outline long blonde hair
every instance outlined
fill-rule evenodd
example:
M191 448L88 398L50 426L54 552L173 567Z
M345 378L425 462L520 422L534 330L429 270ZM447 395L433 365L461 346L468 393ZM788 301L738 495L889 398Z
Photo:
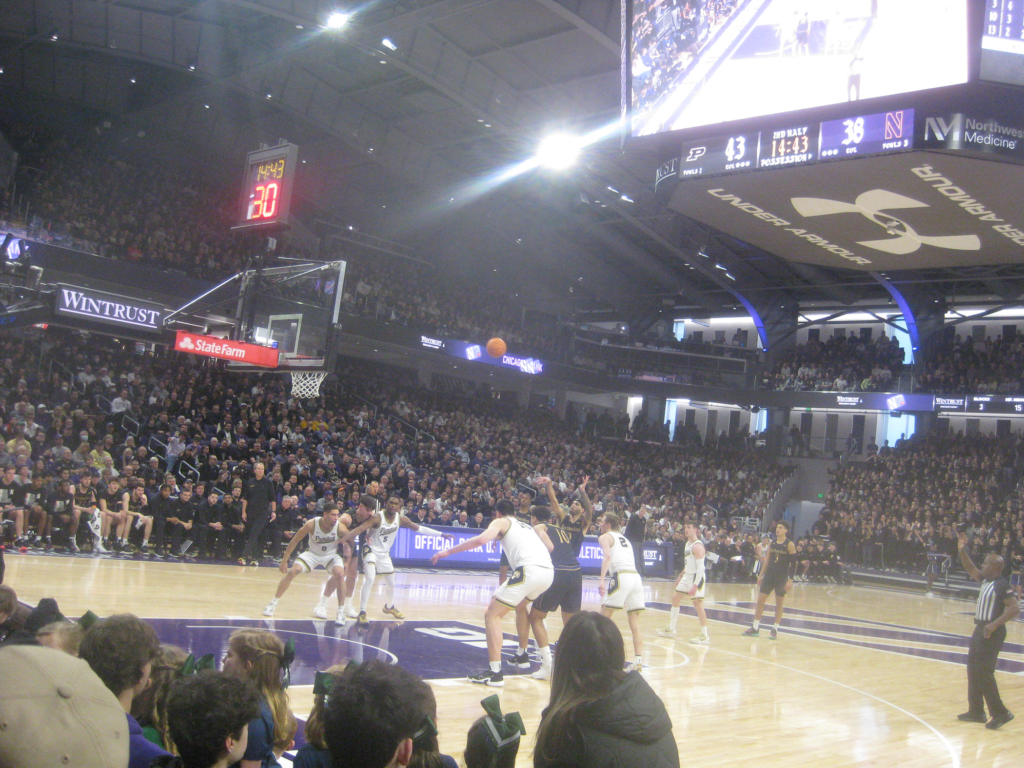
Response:
M255 685L270 707L274 726L273 747L287 746L294 732L289 721L290 712L288 696L282 681L282 671L285 648L284 643L273 633L263 630L246 628L237 630L230 636L229 645L239 658L248 664L247 676Z

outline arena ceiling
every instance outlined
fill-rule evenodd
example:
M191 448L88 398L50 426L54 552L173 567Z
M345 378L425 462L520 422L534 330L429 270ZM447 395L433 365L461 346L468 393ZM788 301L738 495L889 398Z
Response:
M78 110L114 139L176 164L233 183L246 152L283 137L299 145L304 159L297 206L320 234L331 233L340 247L370 247L378 252L425 258L490 282L507 283L530 293L539 307L575 307L581 319L624 320L643 327L661 317L732 315L742 306L738 293L763 311L772 307L887 307L891 298L874 275L825 265L789 261L689 217L666 208L652 191L656 168L666 155L664 142L632 143L623 154L616 137L593 145L577 168L563 175L537 171L498 181L502 172L529 157L542 136L555 129L586 133L612 124L619 115L620 4L613 0L379 0L360 5L303 0L5 0L0 6L0 101L6 114L51 115ZM1024 265L965 266L922 265L887 276L919 299L1011 302L1024 293ZM343 29L323 28L336 9L353 13Z

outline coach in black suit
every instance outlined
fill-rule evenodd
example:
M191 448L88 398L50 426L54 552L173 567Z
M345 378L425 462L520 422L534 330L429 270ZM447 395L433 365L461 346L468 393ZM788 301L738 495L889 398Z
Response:
M990 717L985 727L996 730L1014 718L1001 700L994 674L999 653L1007 633L1005 625L1019 614L1019 604L1003 574L1005 563L1001 556L992 553L986 556L980 569L975 566L967 551L967 534L962 532L959 537L959 555L964 568L971 577L982 582L975 611L975 628L969 648L967 666L969 710L958 716L960 720L971 722L986 722L985 707L987 703Z

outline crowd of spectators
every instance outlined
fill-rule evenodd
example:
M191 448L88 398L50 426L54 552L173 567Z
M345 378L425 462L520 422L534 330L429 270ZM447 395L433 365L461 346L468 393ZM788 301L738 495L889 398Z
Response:
M794 350L765 370L761 377L759 388L789 391L812 391L865 392L886 391L902 372L904 352L895 337L889 337L882 333L877 339L871 340L858 336L834 336L824 342L814 339L796 346Z
M930 559L939 565L947 555L955 567L958 530L968 532L970 556L977 561L992 552L1003 557L1008 569L1019 571L1024 557L1024 521L1019 484L1024 463L1024 444L1018 434L1005 437L980 436L972 437L957 434L902 441L897 448L885 447L865 462L843 464L834 471L825 498L825 507L808 538L829 537L845 563L921 573L929 568Z
M646 507L674 523L697 511L721 527L735 516L760 517L789 470L744 443L678 446L594 436L544 410L521 411L501 400L417 389L409 373L355 361L339 373L345 390L326 389L318 400L296 401L281 376L229 373L209 362L171 352L137 355L133 346L93 340L86 350L53 331L5 335L0 342L0 404L5 442L0 461L13 476L0 489L9 535L28 545L108 548L178 554L181 542L196 542L187 556L236 558L245 530L238 498L256 460L264 460L281 508L260 549L273 559L302 523L332 501L346 509L370 488L382 495L398 494L412 519L429 524L484 527L500 498L512 498L542 474L556 477L563 494L572 495L587 474L598 509L627 513ZM76 499L72 515L61 503L73 489L81 490L87 475L96 500ZM101 540L86 525L89 507L98 506L105 520ZM61 363L47 376L39 367L40 358Z
M935 349L919 367L919 371L915 376L915 391L925 393L948 394L1021 394L1024 390L1022 386L1022 373L1024 369L1024 336L1016 335L1004 337L1000 335L977 340L970 336L964 338L957 334L947 342Z

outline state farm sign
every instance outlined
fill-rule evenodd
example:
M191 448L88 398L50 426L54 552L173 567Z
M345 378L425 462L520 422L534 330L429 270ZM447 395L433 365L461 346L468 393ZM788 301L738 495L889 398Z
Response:
M279 350L257 345L178 331L176 335L175 350L195 354L223 359L252 365L275 368L279 365Z

